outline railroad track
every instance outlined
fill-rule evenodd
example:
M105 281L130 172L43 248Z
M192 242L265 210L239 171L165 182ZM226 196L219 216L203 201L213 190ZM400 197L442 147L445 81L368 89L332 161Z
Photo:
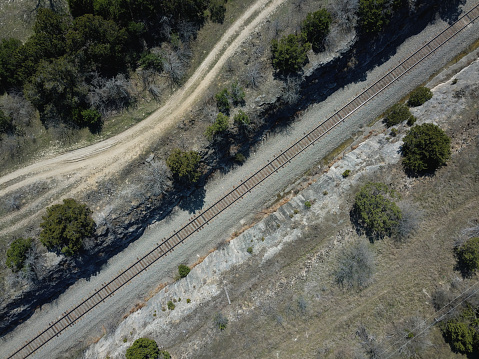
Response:
M417 65L473 22L479 18L479 4L404 60L373 84L327 119L273 159L251 176L242 182L236 187L211 206L191 219L187 224L160 243L152 250L118 275L72 309L63 313L59 319L53 323L49 323L48 328L41 332L8 357L8 359L26 358L30 356L51 340L73 325L91 310L111 296L162 257L173 251L176 247L205 226L217 216L279 170L350 116L407 73Z

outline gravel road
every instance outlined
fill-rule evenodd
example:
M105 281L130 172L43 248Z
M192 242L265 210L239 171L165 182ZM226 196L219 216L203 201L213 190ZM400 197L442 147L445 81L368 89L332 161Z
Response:
M318 162L325 155L418 85L427 81L429 77L479 37L479 25L477 21L457 36L454 42L448 43L409 73L357 112L318 143L302 153L294 162L253 190L251 194L222 213L208 226L199 233L193 236L172 254L159 261L121 290L116 295L94 309L77 324L50 342L34 355L35 358L54 358L72 354L72 348L78 348L96 335L100 335L102 326L118 322L123 314L139 299L146 297L150 291L160 283L170 279L175 267L180 263L191 263L229 236L242 220L251 216L292 181ZM325 101L309 108L287 133L270 137L252 157L242 166L223 176L219 175L207 184L206 190L205 207L213 203L242 179L252 173L287 146L291 144L305 132L311 129L376 80L391 67L440 32L447 24L439 20L429 26L421 33L408 39L397 51L396 55L387 62L368 73L366 81L350 85L336 92ZM88 281L82 280L77 283L53 303L45 305L28 320L14 331L1 339L1 356L5 357L33 335L46 327L48 323L58 318L60 314L73 306L136 259L140 255L153 248L155 244L186 222L191 214L177 209L169 218L150 227L142 237L117 256L113 257L99 274ZM476 1L466 1L465 10L475 5Z

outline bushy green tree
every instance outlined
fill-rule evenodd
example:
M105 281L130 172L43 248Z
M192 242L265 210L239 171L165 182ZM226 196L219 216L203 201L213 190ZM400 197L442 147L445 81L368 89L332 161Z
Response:
M411 113L409 109L406 105L398 103L392 106L386 113L385 118L385 122L388 128L399 124L405 121L411 122L414 117Z
M230 96L235 106L242 104L244 104L245 98L245 93L243 88L239 85L238 81L236 81L232 83L231 92Z
M79 203L73 199L64 199L62 204L57 204L47 208L47 214L42 217L43 221L40 225L42 229L39 236L41 243L50 250L55 250L70 256L79 252L83 247L83 240L94 235L95 223L91 217L92 211L84 204Z
M18 85L18 77L17 73L19 65L19 59L18 52L22 45L21 41L16 39L10 38L8 39L2 39L0 43L0 95L4 93L7 90Z
M465 354L471 354L477 352L478 344L478 335L474 328L469 323L462 321L452 320L447 322L443 325L442 330L444 338L449 344L454 352Z
M235 125L240 126L246 126L250 124L250 120L248 116L244 111L240 110L239 111L234 117L233 120Z
M89 72L96 71L103 74L112 75L126 68L128 35L125 29L120 28L115 22L106 20L99 16L87 14L75 19L71 28L66 35L66 47L70 56L78 60L82 70Z
M159 73L163 72L163 59L157 54L149 52L142 54L140 61L140 65L144 67L143 68L147 69L151 69Z
M211 0L209 8L210 12L210 17L213 22L219 23L223 23L225 18L226 10L226 9L225 5L227 0Z
M74 111L83 110L85 105L85 100L88 90L78 69L70 59L63 57L50 61L43 60L39 65L35 74L24 87L24 93L26 97L40 112L40 118L44 123L61 121L70 125L79 125L82 127L80 123L74 123Z
M215 95L216 103L217 103L217 107L220 112L228 115L231 107L229 101L230 95L227 88L224 88L219 92Z
M325 9L321 9L315 12L308 13L306 19L304 20L301 28L308 42L310 42L312 46L312 49L316 52L323 50L324 46L324 41L330 30L330 25L332 21L331 14Z
M221 113L218 113L217 117L214 123L207 128L205 134L209 141L213 140L216 136L217 136L225 132L229 127L229 120L228 116L227 116L220 112Z
M174 176L178 179L189 183L193 183L197 182L201 174L198 168L201 158L197 152L193 151L181 151L180 149L176 149L172 151L167 160L167 164Z
M6 264L13 272L17 272L23 268L25 260L26 260L26 256L32 245L33 239L31 238L23 239L25 238L18 238L12 242L7 251L6 256L7 254Z
M394 234L402 218L402 212L393 200L398 197L395 191L390 189L386 184L369 182L362 187L356 196L351 214L354 222L361 229L372 239L379 238L386 236L390 236Z
M468 275L474 273L479 267L479 237L471 238L465 242L462 246L455 248L455 253L458 261L458 265L461 270Z
M404 142L402 146L403 165L406 170L416 173L429 172L433 172L441 166L445 165L451 154L450 147L450 139L444 131L434 124L428 123L412 127L404 138Z
M187 266L183 264L181 264L180 266L179 264L178 271L181 278L185 278L189 273L190 272L190 268Z
M284 37L279 40L273 39L271 44L272 60L272 64L275 69L276 70L283 73L295 72L299 71L307 60L307 53L311 47L310 43L306 41L304 35L297 35L291 34Z
M390 13L387 8L387 2L384 0L360 0L358 14L360 27L362 32L369 34L373 34L381 32L386 25L388 24L389 20Z
M14 127L12 121L12 119L8 116L0 109L0 134L4 133L8 133L13 131Z
M160 351L156 342L153 340L146 338L139 338L127 349L126 354L126 359L157 359L160 355Z
M411 107L415 107L420 106L432 98L433 95L430 89L426 87L421 86L412 91L410 95L408 100L407 105Z

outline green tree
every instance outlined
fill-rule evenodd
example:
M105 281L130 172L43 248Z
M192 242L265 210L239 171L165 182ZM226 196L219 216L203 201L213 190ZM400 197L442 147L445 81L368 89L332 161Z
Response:
M390 13L387 8L387 2L384 0L360 0L358 14L359 18L359 22L361 30L365 33L372 34L381 32L386 25L388 24L389 20Z
M325 9L321 9L319 10L308 14L305 20L304 20L301 28L308 42L310 42L314 51L318 52L324 49L324 41L330 30L330 25L332 21L331 14Z
M25 260L26 260L26 256L32 245L33 239L31 238L24 239L22 238L18 238L12 242L6 253L7 257L6 262L7 267L11 268L12 272L17 272L23 268Z
M74 111L81 111L86 105L85 101L88 90L78 69L68 58L63 57L50 61L43 60L39 65L35 74L25 86L24 91L25 97L40 111L40 118L44 123L62 121L70 125L78 125L82 127L83 123L74 123L74 120L79 120L79 116L74 116Z
M223 113L228 115L231 107L229 101L230 94L226 88L223 89L215 95L218 110Z
M96 110L94 109L87 109L80 112L79 125L84 126L89 127L92 132L101 128L102 122L102 117L100 113Z
M22 46L22 42L16 39L11 38L9 39L2 39L0 43L0 95L10 88L18 86L18 78L17 73L19 65L18 51Z
M79 17L86 14L92 14L94 13L93 4L93 0L68 0L68 3L71 15L74 17Z
M250 124L250 120L248 116L244 111L240 110L239 111L234 117L233 120L235 125L240 126L246 126Z
M87 14L75 19L72 27L66 35L66 46L69 55L78 60L82 70L89 72L97 71L106 75L112 75L125 69L127 60L127 54L128 50L126 46L128 38L127 30L120 28L114 21L105 20L100 16L96 16Z
M225 5L227 0L211 0L209 8L210 12L210 17L213 22L218 23L223 23L225 18L226 10L226 9Z
M479 267L479 237L471 238L465 242L462 246L455 248L455 253L458 262L458 266L465 274L469 275L475 272Z
M442 329L443 335L445 339L449 344L454 352L458 352L464 354L471 354L477 350L478 342L478 335L474 329L468 323L460 321L453 320L446 322Z
M190 272L190 268L187 266L183 264L181 264L180 266L179 264L178 271L181 278L185 278Z
M412 91L409 97L407 104L410 107L415 107L420 106L432 98L433 95L430 89L426 87L419 87Z
M156 342L153 340L145 338L139 338L127 349L126 354L126 359L156 359L160 356L160 351Z
M398 103L392 106L386 113L385 118L385 122L388 128L399 124L405 121L412 122L414 117L411 113L409 109L406 105Z
M62 204L58 204L48 207L46 216L42 216L43 222L39 225L42 229L39 236L41 243L50 250L59 251L68 256L78 253L83 247L83 239L93 236L95 228L95 223L91 217L92 211L84 204L79 203L73 199L64 199Z
M230 96L235 106L242 104L244 104L245 100L245 93L243 88L239 85L238 81L236 81L232 83L231 91L231 95Z
M141 56L140 63L141 66L146 69L150 69L160 73L163 71L163 59L157 54L149 52L146 52Z
M390 236L394 234L402 218L402 212L393 200L398 197L394 190L389 189L387 185L380 183L375 183L369 182L362 187L356 196L351 214L354 222L361 229L365 231L366 235L373 239L378 238L382 238L385 236Z
M284 73L299 71L307 60L307 53L311 47L311 44L307 42L303 35L297 35L291 34L284 37L279 40L273 39L271 44L272 62L273 67L278 71Z
M210 141L212 140L219 135L225 132L229 127L229 117L220 112L217 116L215 122L206 129L205 135Z
M193 183L197 182L201 174L198 168L201 158L199 154L194 151L181 151L180 149L176 149L172 151L167 160L167 164L173 174L177 179L182 180L189 183Z
M4 133L8 133L13 131L14 129L13 122L12 124L12 119L8 116L0 109L0 134Z
M428 123L412 127L404 138L402 147L403 165L406 170L416 173L429 172L433 172L441 166L445 165L451 154L450 147L450 139L444 131L434 124Z

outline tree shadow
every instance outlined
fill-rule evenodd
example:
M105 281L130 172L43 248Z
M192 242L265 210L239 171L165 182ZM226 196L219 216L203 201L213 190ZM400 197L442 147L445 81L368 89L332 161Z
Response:
M194 188L190 193L184 195L181 200L179 204L179 208L186 211L191 214L195 213L203 208L205 202L204 201L206 193L205 186L204 185Z

